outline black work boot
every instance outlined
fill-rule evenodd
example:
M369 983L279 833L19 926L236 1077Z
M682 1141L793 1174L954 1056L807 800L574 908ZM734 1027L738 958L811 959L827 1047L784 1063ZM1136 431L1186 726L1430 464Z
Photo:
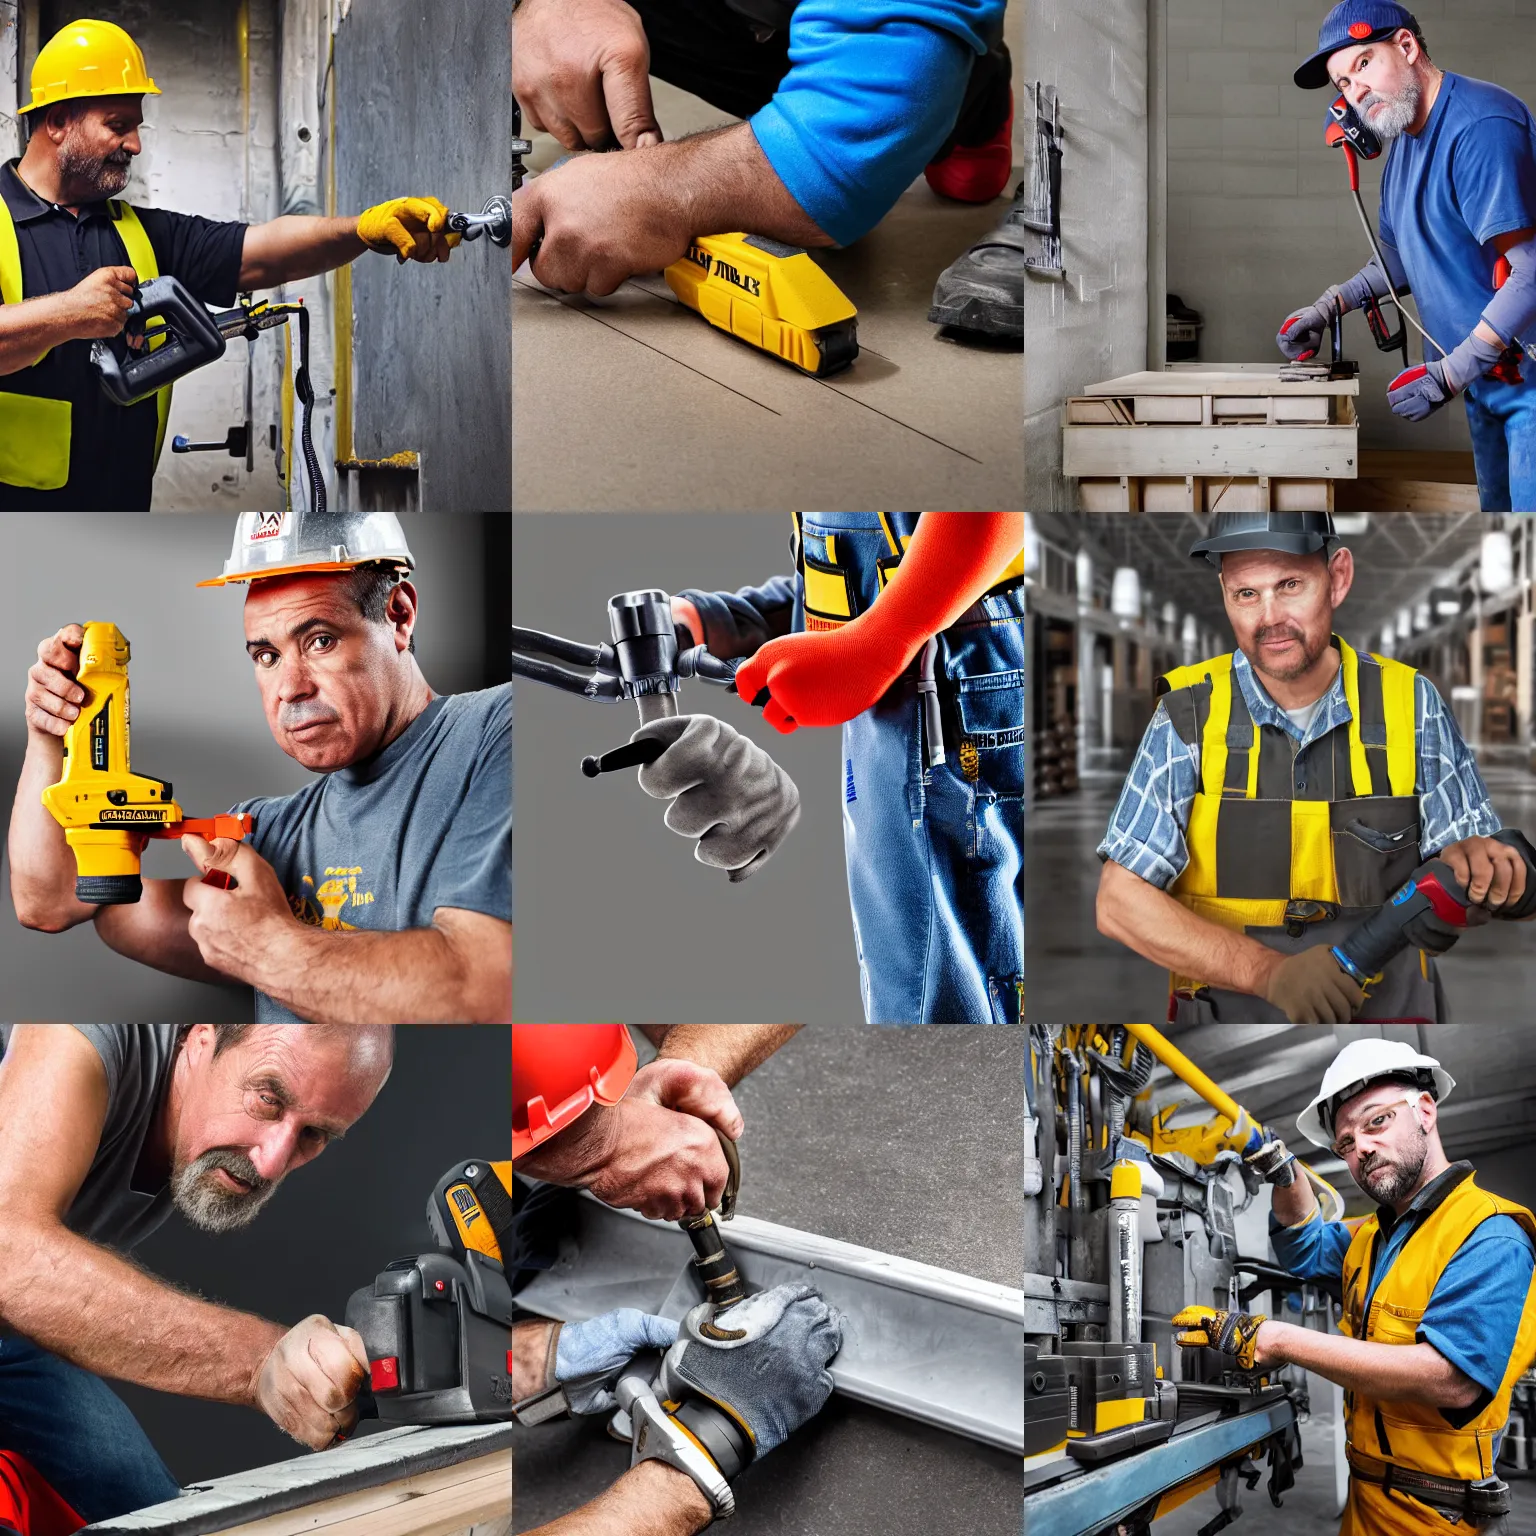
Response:
M1011 206L1001 222L968 249L942 273L936 286L928 318L931 323L1008 339L1022 340L1024 324L1025 242L1029 235L1024 222L1024 182L1017 185Z

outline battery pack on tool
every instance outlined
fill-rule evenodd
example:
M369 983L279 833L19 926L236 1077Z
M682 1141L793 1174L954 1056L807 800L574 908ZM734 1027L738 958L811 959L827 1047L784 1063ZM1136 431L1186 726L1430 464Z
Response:
M124 334L116 338L99 340L92 345L91 360L104 391L118 406L130 406L223 355L226 341L211 313L173 277L157 277L140 285L126 317ZM132 337L142 337L145 346L139 351L128 344Z
M695 238L686 256L665 269L665 279L679 299L715 326L813 376L826 377L847 367L858 357L857 309L805 250L761 236L738 233Z

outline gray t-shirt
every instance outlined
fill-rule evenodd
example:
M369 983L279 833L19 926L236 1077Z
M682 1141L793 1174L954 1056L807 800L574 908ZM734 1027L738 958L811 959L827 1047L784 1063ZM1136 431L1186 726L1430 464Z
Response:
M376 757L322 776L289 796L246 800L233 809L254 815L253 848L273 866L297 917L325 929L394 932L429 927L438 907L469 910L512 921L511 872L511 684L480 691L435 698L401 735ZM258 990L255 1017L258 1022L303 1022Z
M82 1024L50 1026L77 1029L95 1048L105 1066L108 1088L108 1108L101 1139L85 1179L66 1215L65 1224L72 1231L93 1242L127 1252L163 1224L173 1210L167 1183L148 1190L135 1183L135 1173L174 1064L180 1027L173 1024ZM0 1025L0 1054L6 1048L13 1025Z

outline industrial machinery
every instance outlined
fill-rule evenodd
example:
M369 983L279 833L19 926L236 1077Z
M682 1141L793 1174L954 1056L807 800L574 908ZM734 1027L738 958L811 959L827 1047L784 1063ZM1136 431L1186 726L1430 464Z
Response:
M1270 1292L1275 1303L1300 1292L1303 1321L1328 1314L1330 1299L1269 1261L1240 1254L1234 1220L1263 1185L1242 1158L1267 1139L1264 1129L1152 1026L1031 1026L1026 1063L1025 1176L1025 1511L1030 1536L1147 1536L1156 1520L1202 1493L1215 1492L1218 1509L1201 1536L1219 1531L1240 1517L1242 1491L1257 1487L1266 1460L1269 1498L1279 1506L1303 1457L1298 1424L1308 1411L1305 1376L1299 1371L1240 1372L1215 1350L1177 1348L1169 1319L1188 1304L1242 1310L1255 1295ZM1188 1107L1150 1086L1159 1061L1211 1108L1210 1118L1186 1125ZM1328 1218L1343 1214L1338 1193L1305 1168Z

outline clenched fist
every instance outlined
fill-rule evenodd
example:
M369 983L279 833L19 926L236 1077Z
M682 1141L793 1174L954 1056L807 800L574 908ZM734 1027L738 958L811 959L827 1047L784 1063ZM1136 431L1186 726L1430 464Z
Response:
M99 267L62 296L67 305L73 336L80 339L114 338L122 333L138 282L136 271L128 266Z
M334 1324L319 1314L305 1318L278 1341L260 1368L252 1392L254 1404L288 1435L312 1449L323 1449L350 1433L359 1418L355 1400L370 1370L363 1339L354 1329Z

